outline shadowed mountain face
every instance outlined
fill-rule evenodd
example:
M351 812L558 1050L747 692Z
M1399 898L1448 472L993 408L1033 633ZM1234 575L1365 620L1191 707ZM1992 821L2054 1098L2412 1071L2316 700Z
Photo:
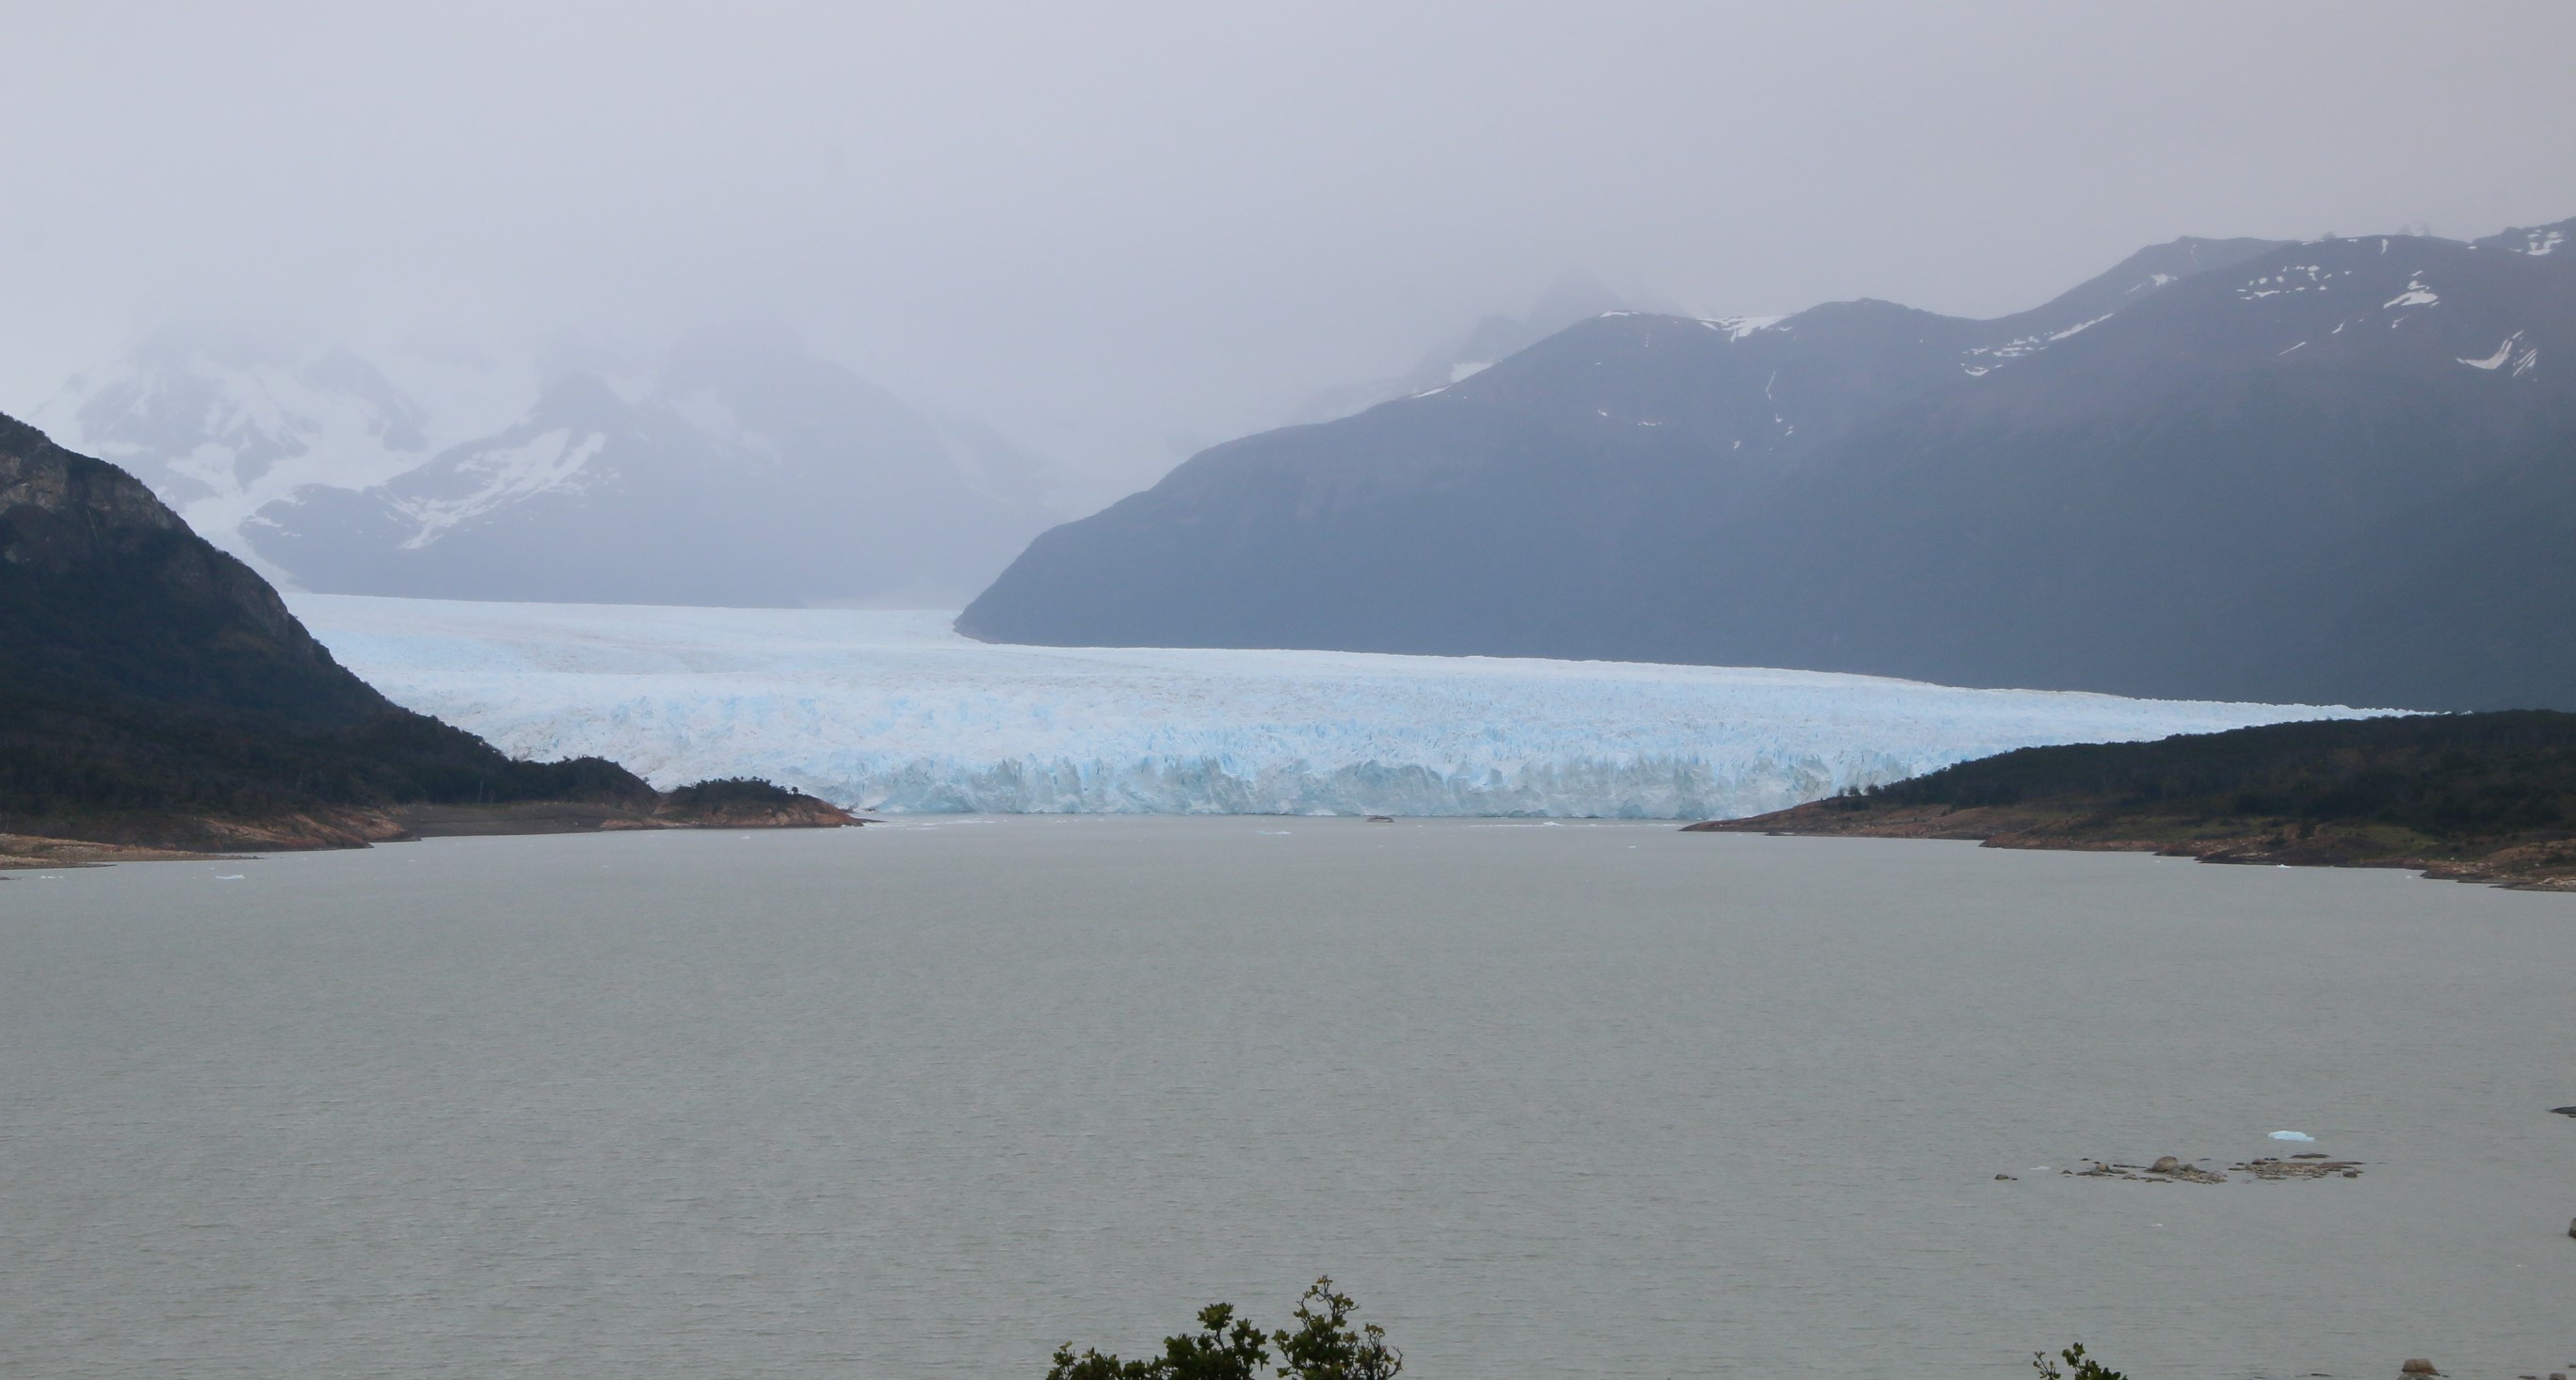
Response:
M392 710L388 701L332 660L258 575L197 537L138 481L110 464L61 450L30 426L0 416L0 680L16 690L60 689L227 712L253 712L309 726L340 726Z
M138 480L114 466L60 449L31 427L0 416L0 831L187 846L334 846L400 834L381 807L421 801L585 800L652 803L652 788L617 766L595 758L555 763L515 762L474 736L393 705L330 657L257 574L197 536Z
M2399 236L2316 242L2182 241L2150 249L2033 312L1977 323L1867 301L1827 305L1772 324L1616 314L1588 320L1459 383L1328 424L1267 433L1208 450L1148 492L1044 535L959 619L960 630L997 641L1303 647L1772 665L2147 695L2468 708L2576 703L2576 391L2564 360L2576 337L2576 262L2544 226L2474 244Z

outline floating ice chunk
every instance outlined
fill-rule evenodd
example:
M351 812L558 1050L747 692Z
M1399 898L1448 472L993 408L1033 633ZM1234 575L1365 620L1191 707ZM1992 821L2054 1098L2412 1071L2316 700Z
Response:
M2278 1141L2312 1143L2315 1138L2303 1132L2287 1130L2269 1132L2269 1138Z
M211 879L220 881L241 880L245 879L245 874L218 874Z

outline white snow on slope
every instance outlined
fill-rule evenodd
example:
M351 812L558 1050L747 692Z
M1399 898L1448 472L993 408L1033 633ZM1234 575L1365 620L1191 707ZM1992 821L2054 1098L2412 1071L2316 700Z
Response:
M464 522L519 499L550 490L567 490L607 442L605 434L593 431L576 436L571 428L554 428L517 445L487 443L457 463L457 473L478 485L464 497L450 500L420 499L402 503L404 514L418 523L418 530L401 544L406 549L421 549Z
M2420 274L2411 275L2405 291L2383 304L2383 308L2394 308L2402 306L2437 305L2440 300L2437 294L2423 283Z
M341 660L399 702L466 727L520 757L610 756L664 787L710 777L755 774L846 804L881 811L1498 815L1681 818L1747 815L2025 745L2160 737L2293 719L2351 716L2351 709L2132 700L2084 693L1963 690L1889 679L1780 670L1321 652L1056 648L979 644L948 631L949 613L505 604L292 595L294 609Z
M1700 323L1706 328L1726 334L1730 341L1739 340L1786 320L1784 315L1738 316L1702 319Z
M28 417L64 446L120 464L146 483L201 534L276 580L288 575L265 562L243 534L244 523L261 507L310 483L360 488L386 482L456 441L502 426L534 397L534 384L501 367L414 341L363 357L343 347L166 326L143 334L114 357L82 370Z
M2456 357L2456 362L2483 370L2494 370L2505 364L2512 355L2515 346L2521 338L2522 333L2518 332L2503 341L2495 353L2483 359Z

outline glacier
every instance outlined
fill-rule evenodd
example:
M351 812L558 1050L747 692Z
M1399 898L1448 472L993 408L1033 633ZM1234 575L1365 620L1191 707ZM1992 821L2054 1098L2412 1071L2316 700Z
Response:
M2141 700L2078 692L1964 689L1857 675L1749 668L1300 651L1048 647L978 643L949 630L953 613L492 603L293 593L291 607L340 660L399 703L474 731L516 757L608 756L664 788L710 777L757 775L859 810L896 813L1359 814L1661 819L1742 817L2028 745L2142 739L2366 712L2344 707Z

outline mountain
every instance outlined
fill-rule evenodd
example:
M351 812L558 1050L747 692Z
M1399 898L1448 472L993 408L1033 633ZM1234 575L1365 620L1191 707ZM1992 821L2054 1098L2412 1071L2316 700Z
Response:
M112 465L61 449L29 425L0 416L0 833L200 847L343 846L406 835L399 807L432 804L579 803L598 818L648 819L669 802L624 769L596 757L550 763L515 761L464 731L397 707L331 658L255 572L199 537L137 479ZM682 809L742 808L738 793L719 792Z
M289 333L168 324L146 333L114 357L75 374L57 394L30 413L32 423L130 471L219 547L259 564L239 528L258 508L308 484L366 488L420 464L439 449L503 422L528 404L521 381L490 362L416 341L371 360L344 346L299 339Z
M990 432L942 425L778 332L744 331L690 338L640 384L582 371L559 377L511 427L450 448L385 483L363 490L308 486L260 509L245 529L254 547L314 591L574 602L778 605L951 597L990 576L1050 516L1030 498L1033 463Z
M1290 419L1295 424L1321 422L1347 416L1386 401L1412 396L1457 382L1575 323L1605 313L1643 308L1648 304L1615 291L1589 272L1568 272L1549 286L1526 316L1489 315L1448 346L1430 351L1403 375L1325 390L1309 399Z
M42 413L63 435L131 467L209 537L270 575L316 591L514 599L781 605L958 599L987 582L1054 514L1031 496L1045 485L1037 464L987 428L935 418L812 353L783 331L741 328L695 334L645 369L592 349L563 347L549 365L499 363L417 342L366 357L346 348L287 344L243 334L158 331L115 360L78 376Z
M1774 323L1613 314L1585 321L1455 385L1330 423L1266 433L1207 450L1146 492L1044 535L959 618L959 630L992 640L1074 644L1299 647L1791 666L1943 681L2182 697L2459 708L2576 705L2576 390L2543 361L2576 344L2576 257L2536 253L2563 225L2478 244L2388 236L2304 243L2186 240L2152 248L2039 308L1993 321L1965 321L1869 300L1824 305Z

